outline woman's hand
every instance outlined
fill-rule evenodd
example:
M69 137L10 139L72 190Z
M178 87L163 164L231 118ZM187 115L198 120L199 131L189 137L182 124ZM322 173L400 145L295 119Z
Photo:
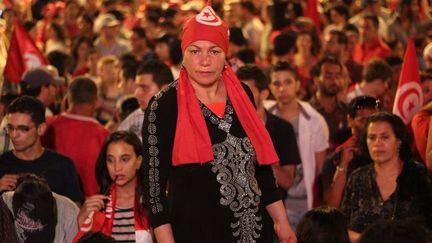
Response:
M17 181L18 176L13 174L4 174L0 179L0 193L4 191L10 191L15 189Z
M297 241L296 235L295 234L291 227L290 228L289 224L275 224L274 227L275 232L278 238L280 243L296 243Z
M104 200L109 198L108 197L108 196L98 194L87 198L82 206L78 216L78 225L81 226L85 220L90 214L91 213L97 212L106 206L105 205Z

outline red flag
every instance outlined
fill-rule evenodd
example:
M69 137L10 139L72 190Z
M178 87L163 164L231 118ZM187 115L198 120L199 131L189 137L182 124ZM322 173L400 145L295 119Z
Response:
M422 107L423 103L423 95L420 82L420 78L416 52L413 38L410 38L408 43L406 52L404 58L401 73L397 90L393 106L393 113L398 116L403 120L405 124L408 124L411 120L416 112Z
M310 18L313 22L317 30L317 34L321 34L319 13L318 12L318 4L317 0L307 0L307 4L305 9L304 12L304 16Z
M45 65L47 65L47 61L41 52L37 47L33 40L18 21L15 24L15 25L11 40L11 43L8 51L8 55L6 65L4 72L4 75L7 80L12 81L16 83L20 82L22 74L28 69L29 69Z

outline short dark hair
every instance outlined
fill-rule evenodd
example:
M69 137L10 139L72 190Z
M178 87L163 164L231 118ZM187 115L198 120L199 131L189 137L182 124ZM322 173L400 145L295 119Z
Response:
M431 242L432 238L430 234L428 234L427 230L422 226L409 221L395 220L379 220L368 226L359 239L359 243L403 243L409 242L422 243L426 243Z
M132 27L132 32L141 38L147 40L147 37L145 29L141 27L137 26L133 28Z
M57 211L56 202L51 190L46 180L33 174L22 174L18 179L16 188L12 200L12 207L16 220L16 225L20 217L24 217L32 221L37 225L39 225L40 229L33 231L28 231L26 235L26 242L53 242L55 235L55 230L57 222ZM21 229L25 231L25 224ZM26 224L33 222L22 222Z
M230 36L229 41L234 44L238 46L243 46L247 44L247 42L244 36L241 28L236 27L232 27L228 30L230 31Z
M159 88L174 81L173 75L170 69L166 64L159 60L148 60L150 61L143 62L139 67L137 71L137 76L145 74L151 74L155 83L157 84Z
M254 80L255 84L255 85L259 91L262 91L268 89L268 86L269 82L265 74L264 73L257 65L253 64L247 64L244 66L239 68L236 73L239 80L243 81L246 80Z
M19 86L20 84L21 95L29 96L33 97L37 97L40 95L42 88L42 86L33 87L24 82L20 82ZM49 84L42 85L47 87L51 84Z
M88 78L84 77L78 77L71 82L68 89L68 98L70 103L73 104L80 104L91 103L96 102L97 98L97 87L95 83L95 82Z
M347 228L347 222L343 214L339 209L327 206L320 206L322 207L315 208L309 211L304 215L299 224L296 231L297 238L298 242L305 243L325 243L329 242L340 243L349 243L349 240Z
M332 6L331 6L330 10L334 10L335 11L339 14L343 16L345 20L347 20L349 19L351 14L349 9L345 3L341 2L342 3L337 3Z
M348 105L348 109L347 112L349 117L354 118L357 116L357 112L362 109L375 109L379 111L381 111L382 107L380 100L370 96L358 96L351 100Z
M338 65L340 68L342 73L343 69L343 67L341 62L340 61L336 56L330 55L324 55L310 71L311 77L316 77L320 76L321 70L323 65L327 63L327 64L331 64Z
M95 231L97 232L88 232L83 235L80 239L75 242L77 243L116 243L115 239L110 236L106 235L100 231Z
M243 48L237 52L236 57L242 61L242 62L246 64L251 63L255 63L255 51L251 48Z
M332 30L328 33L331 35L333 35L337 37L337 42L340 44L347 45L348 43L348 39L345 33L341 31L337 30Z
M249 12L255 15L256 13L257 15L257 10L254 4L250 1L241 1L240 6L241 4L241 8L245 9Z
M403 60L400 57L396 56L389 56L385 58L385 61L391 66L401 65L403 64Z
M383 60L381 59L371 59L366 65L363 71L362 75L364 80L369 83L370 82L374 81L376 79L380 79L384 81L388 80L392 78L393 72L389 64Z
M288 62L284 61L279 61L271 66L269 74L270 75L275 72L282 71L286 71L291 72L294 76L297 81L298 79L298 74L297 72Z
M368 128L371 123L378 122L386 122L391 126L396 138L400 140L401 144L399 150L399 157L403 162L407 163L412 162L411 149L407 131L406 127L404 123L400 117L391 113L382 111L377 113L373 114L367 118L367 123L366 121L365 130L361 142L361 146L362 152L370 158L370 156L367 145L367 140Z
M282 56L287 54L291 51L295 50L295 46L296 34L293 32L287 32L283 33L279 34L281 35L276 36L273 42L273 51L276 56Z
M356 25L348 23L349 24L346 24L344 29L345 33L348 32L353 32L357 34L358 36L359 32L359 31Z
M22 113L26 114L30 116L33 123L37 126L38 126L43 123L45 123L45 108L42 102L35 98L30 96L25 95L17 98L9 105L7 113L9 114L18 113Z

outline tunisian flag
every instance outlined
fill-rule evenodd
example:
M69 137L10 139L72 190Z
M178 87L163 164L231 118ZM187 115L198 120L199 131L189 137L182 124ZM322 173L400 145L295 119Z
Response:
M18 21L15 24L15 25L10 44L6 65L4 72L4 75L7 80L19 83L22 75L26 70L40 66L47 65L47 61L39 49L38 49L33 40Z
M401 118L405 124L409 124L415 113L422 107L423 103L423 95L420 83L420 78L416 52L413 38L411 37L409 40L403 62L402 69L395 98L393 106L393 113Z

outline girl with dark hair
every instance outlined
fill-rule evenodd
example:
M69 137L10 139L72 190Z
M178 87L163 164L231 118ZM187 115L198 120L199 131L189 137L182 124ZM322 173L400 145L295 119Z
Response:
M101 193L87 198L78 216L78 223L81 228L74 242L79 239L88 231L100 231L118 241L128 241L140 243L152 243L152 238L147 219L147 215L143 207L142 196L142 176L143 174L141 142L135 134L124 131L119 131L113 133L105 140L96 163L96 177Z
M299 224L296 231L297 239L297 243L325 243L329 242L336 243L349 243L349 240L347 228L347 223L345 218L343 214L339 209L331 207L325 206L320 206L322 207L315 208L309 211L304 215Z
M89 66L88 65L88 61L90 54L90 50L93 49L93 43L91 39L87 37L83 36L80 36L73 42L71 50L72 59L72 63L70 72L73 78L74 77L75 77L87 74L90 70Z
M372 158L373 164L362 167L353 172L349 178L341 208L347 217L350 231L350 240L358 239L359 235L365 228L378 219L403 220L413 221L431 228L432 224L432 185L431 176L423 165L412 160L411 152L406 128L403 122L398 116L385 112L380 112L370 116L367 121L365 133L362 140L362 149Z

